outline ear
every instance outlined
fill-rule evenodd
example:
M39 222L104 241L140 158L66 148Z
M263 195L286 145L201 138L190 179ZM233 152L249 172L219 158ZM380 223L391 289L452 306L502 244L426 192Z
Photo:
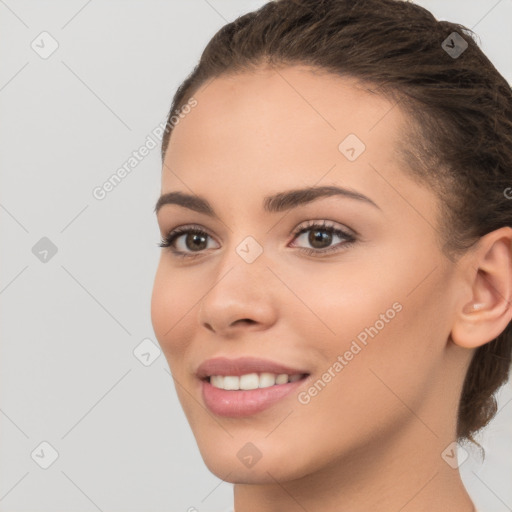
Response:
M467 348L477 348L494 339L505 330L512 317L512 228L507 226L498 229L487 234L479 240L477 247L467 262L467 274L470 280L471 292L469 301L467 296L461 301L451 333L451 338L455 344Z

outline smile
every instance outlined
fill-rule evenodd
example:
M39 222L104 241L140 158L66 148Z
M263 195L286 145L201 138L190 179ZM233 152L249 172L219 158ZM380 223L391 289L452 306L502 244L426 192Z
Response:
M231 417L241 417L248 416L261 412L282 400L293 391L302 385L310 374L302 369L292 368L273 361L249 357L242 357L234 359L220 357L206 360L198 367L196 375L201 381L201 392L204 403L211 412L220 416Z
M305 375L299 374L290 375L283 373L284 374L262 373L250 373L239 376L233 376L213 375L209 377L209 381L213 387L226 390L251 390L285 384L289 382L294 382L299 380Z

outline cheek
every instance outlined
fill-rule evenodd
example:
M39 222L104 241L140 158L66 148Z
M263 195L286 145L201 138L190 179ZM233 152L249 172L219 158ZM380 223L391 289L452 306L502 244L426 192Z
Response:
M323 303L326 321L335 332L335 336L324 337L323 355L328 357L329 362L324 371L333 365L340 355L343 359L342 369L316 400L315 406L319 410L333 410L332 404L336 404L336 420L356 428L357 425L373 425L374 415L389 422L389 429L399 416L404 419L400 403L406 403L412 410L420 410L422 402L428 394L431 384L442 370L442 359L450 329L449 316L442 311L447 308L445 286L449 276L440 269L427 280L423 280L428 271L421 271L413 276L405 275L406 266L403 274L396 272L383 273L381 280L370 284L374 276L359 287L354 280L345 281L346 290L342 292L331 287L335 310L326 296ZM347 410L355 413L353 418L343 418Z
M331 392L350 383L349 387L359 389L351 394L372 402L372 393L366 391L378 389L383 386L377 377L381 375L395 390L402 390L407 396L419 393L425 385L426 377L442 355L447 326L436 313L444 305L439 302L438 283L444 279L440 272L416 289L416 284L422 281L433 265L430 261L418 267L389 258L388 266L384 260L370 264L354 261L337 270L333 267L315 271L314 279L295 280L294 292L306 303L309 308L298 302L296 308L302 310L301 314L296 314L296 329L315 351L318 371L321 375L329 370L345 377L332 379ZM338 361L338 355L343 357L342 365L333 370L332 366ZM319 402L336 397L327 392Z
M191 313L191 309L201 296L197 293L187 293L190 287L186 279L180 276L179 272L171 272L166 267L165 262L161 262L157 270L154 282L151 300L151 319L154 332L160 345L166 356L179 354L187 344L186 325Z
M289 301L289 305L302 313L297 316L300 327L309 331L305 338L315 340L320 334L325 342L317 345L320 350L322 344L326 350L340 350L355 337L362 332L360 338L364 340L365 328L369 328L376 323L379 331L387 327L394 319L400 308L399 301L403 295L392 278L391 273L380 272L379 265L366 265L362 262L354 262L338 267L325 265L323 269L315 269L313 277L292 278L290 272L287 279L293 283L293 290L298 300ZM312 272L304 272L302 276L312 276ZM315 338L314 331L318 334Z

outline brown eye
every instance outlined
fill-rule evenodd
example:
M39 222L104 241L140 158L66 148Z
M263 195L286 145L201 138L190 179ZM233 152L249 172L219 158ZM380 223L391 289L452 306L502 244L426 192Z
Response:
M332 242L333 234L328 232L328 230L323 229L321 230L311 230L308 237L308 241L314 248L321 249L329 246Z
M207 242L206 244L207 235L200 234L194 233L185 234L184 244L187 249L196 250L201 250L206 248Z
M201 254L204 250L208 248L208 239L212 237L203 230L195 227L185 227L176 228L160 241L159 247L168 248L176 255L187 257L192 257Z
M322 224L312 222L307 226L300 228L296 231L294 240L297 240L311 247L298 247L301 250L312 255L320 255L340 250L352 244L356 240L355 236L331 225L328 225L325 220ZM337 238L342 241L333 246L331 245ZM293 246L297 248L297 244L295 241Z

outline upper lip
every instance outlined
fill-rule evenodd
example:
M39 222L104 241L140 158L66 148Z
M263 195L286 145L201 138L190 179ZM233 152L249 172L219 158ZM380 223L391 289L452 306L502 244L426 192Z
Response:
M298 374L307 374L308 372L300 369L294 368L269 360L250 357L241 357L232 359L224 357L217 357L205 361L199 365L196 374L200 379L204 379L213 375L232 376L239 376L250 373L268 373L293 375Z

